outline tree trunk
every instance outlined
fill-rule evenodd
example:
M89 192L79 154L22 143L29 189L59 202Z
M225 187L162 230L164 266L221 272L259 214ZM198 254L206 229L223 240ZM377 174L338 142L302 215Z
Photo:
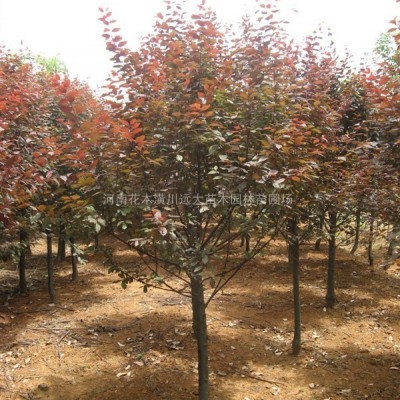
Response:
M294 335L292 343L292 353L295 357L300 353L301 349L301 314L300 299L299 276L299 245L298 234L297 219L289 219L289 249L288 253L291 264L292 271L293 277L293 289L294 311Z
M291 219L289 219L287 223L288 239L288 270L292 273L293 273L295 260L294 261L294 257L295 251L293 250L294 242L297 232L297 224L295 220Z
M199 400L208 400L209 383L208 364L208 342L207 329L206 310L204 298L204 291L201 275L194 275L190 277L191 284L192 298L193 326L195 337L197 342L198 354L198 384Z
M374 263L373 253L372 249L373 247L374 231L374 225L375 219L373 214L371 211L370 220L369 230L368 245L368 256L369 266L372 267L373 267Z
M27 289L26 274L26 253L27 249L28 237L27 233L24 229L20 229L19 234L20 247L19 268L19 287L20 293L26 293Z
M244 234L242 234L241 239L240 247L243 247L245 245L246 254L250 252L250 235L246 233Z
M47 243L47 258L48 280L48 290L50 298L51 303L56 303L56 295L54 287L54 272L53 265L52 244L52 236L51 231L50 229L46 229Z
M326 306L329 308L333 308L336 302L335 287L335 274L336 252L336 242L337 220L337 211L330 211L329 214L329 238L328 245L329 243L328 264L327 283Z
M98 233L95 233L94 238L94 253L98 253L100 249L99 244L99 237Z
M318 236L317 239L315 243L315 250L318 251L320 250L320 245L321 245L323 229L324 215L322 215L319 220L318 223L317 228L317 232Z
M400 224L398 221L397 224L394 225L390 236L391 236L387 254L389 256L393 256L393 255L398 247L400 246Z
M77 258L76 256L75 241L74 239L71 235L70 239L71 255L72 273L72 281L77 281L78 277Z
M26 254L30 256L32 255L32 250L29 238L28 232L26 232L27 237L26 238Z
M359 244L360 231L361 223L361 211L359 207L358 206L356 213L356 221L355 234L355 238L353 246L351 252L351 254L355 254L356 250L357 251Z
M60 222L59 227L58 249L57 254L57 261L61 262L65 261L66 257L66 239L65 224L62 222Z

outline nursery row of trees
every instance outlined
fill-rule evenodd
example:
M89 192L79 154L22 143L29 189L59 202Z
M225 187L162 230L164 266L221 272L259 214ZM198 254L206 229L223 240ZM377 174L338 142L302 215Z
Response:
M344 241L352 240L356 252L362 229L367 230L369 262L373 264L372 248L379 226L389 226L391 237L390 252L394 253L400 230L399 189L400 145L399 120L400 90L399 51L387 54L380 64L355 70L348 59L339 59L332 44L320 33L308 37L304 43L297 43L289 38L275 2L260 2L254 18L245 17L238 32L219 25L214 13L202 1L195 15L187 15L177 1L169 0L164 14L159 13L152 33L144 39L139 51L130 51L109 11L100 9L107 49L111 52L114 67L103 95L98 98L84 85L22 54L17 55L0 48L0 229L4 244L12 241L18 232L21 244L17 246L20 265L28 246L28 232L55 229L60 233L60 258L65 257L65 238L82 239L105 231L119 239L139 255L147 270L126 270L107 252L110 270L119 273L123 287L134 281L140 282L145 290L156 286L191 298L193 313L193 331L198 344L199 364L199 399L208 399L208 360L206 307L217 293L251 260L258 255L268 257L268 246L278 235L287 241L289 266L293 272L295 315L293 354L299 354L301 345L299 258L301 244L314 238L318 249L321 239L328 242L327 288L326 301L328 308L335 305L335 249ZM394 19L391 34L400 46L399 21ZM22 276L21 291L27 289Z

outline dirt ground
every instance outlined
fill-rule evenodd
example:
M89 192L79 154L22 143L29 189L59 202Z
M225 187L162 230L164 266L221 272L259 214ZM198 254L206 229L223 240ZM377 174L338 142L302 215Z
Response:
M291 277L286 265L286 246L279 241L273 245L265 257L251 262L210 305L208 310L211 394L210 398L216 400L279 400L400 399L400 265L393 265L386 271L376 267L374 271L368 267L364 256L354 257L344 250L338 250L337 277L338 304L334 310L324 309L326 247L317 252L309 245L303 245L301 281L303 336L303 351L297 358L290 355L293 324ZM79 282L70 282L70 269L68 261L56 268L57 305L49 305L46 284L44 246L37 244L29 261L28 280L30 284L28 295L20 295L13 290L17 285L17 274L14 265L0 265L0 399L116 400L185 400L196 399L196 345L191 333L191 309L189 299L169 292L150 290L146 295L136 283L123 290L115 274L108 274L101 255L86 255L88 263L80 267ZM131 261L132 254L119 245L116 255Z

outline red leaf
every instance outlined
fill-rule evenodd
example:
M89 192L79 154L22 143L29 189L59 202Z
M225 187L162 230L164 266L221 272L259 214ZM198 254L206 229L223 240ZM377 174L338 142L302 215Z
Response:
M191 104L189 107L193 109L198 110L201 108L201 104L196 102L196 103Z
M122 129L121 128L119 132L121 135L121 137L130 141L134 140L132 138L132 133L128 130L130 129L123 128Z
M46 165L47 161L44 157L39 157L41 158L38 158L35 160L38 165L42 167L44 167Z
M144 146L145 142L145 136L143 135L140 136L135 139L135 141L136 143L139 148Z
M95 168L98 164L99 160L98 159L94 161L93 161L90 166L90 170L91 169Z
M303 141L304 137L302 136L297 136L294 140L294 144L297 146L301 145Z
M134 135L135 135L142 132L143 131L142 128L137 128L133 130L132 133Z
M210 104L206 104L202 106L200 110L201 111L207 111L211 106Z
M140 125L140 121L139 123L136 119L132 119L130 122L130 124L133 130L134 129L135 129L139 127Z

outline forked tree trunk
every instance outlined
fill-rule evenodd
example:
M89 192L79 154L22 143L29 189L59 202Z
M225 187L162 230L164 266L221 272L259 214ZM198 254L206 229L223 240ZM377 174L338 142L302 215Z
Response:
M77 258L76 254L75 241L73 237L71 235L70 240L71 255L72 275L72 281L77 281L78 277Z
M375 220L373 212L371 212L370 219L369 229L368 244L368 256L369 266L372 267L373 267L374 263L373 252L374 229L374 224Z
M26 293L27 289L26 272L26 256L28 237L27 233L24 229L20 229L19 234L20 247L19 268L19 287L20 293Z
M328 242L329 246L328 255L328 260L327 283L326 306L329 308L333 308L336 302L335 287L335 275L336 253L336 243L337 221L337 212L332 210L329 214L329 238Z
M297 219L289 219L289 250L288 252L290 267L292 269L293 279L293 289L294 311L294 335L292 343L292 354L296 356L300 353L301 349L301 312L299 278L299 245L298 234Z
M201 275L194 275L190 277L192 297L193 328L197 343L198 355L198 393L199 391L198 400L208 400L209 384L208 361L208 340L207 331L206 308L204 298L204 291Z
M58 249L57 252L57 261L61 262L65 261L66 257L66 239L65 224L62 222L60 222L59 227Z
M56 295L54 287L54 273L53 264L52 243L52 234L50 229L46 229L47 245L47 257L48 287L48 291L50 298L51 303L56 303Z
M356 254L354 253L358 250L360 234L361 222L361 211L359 207L358 206L356 213L356 219L355 236L354 243L351 252L351 254Z

